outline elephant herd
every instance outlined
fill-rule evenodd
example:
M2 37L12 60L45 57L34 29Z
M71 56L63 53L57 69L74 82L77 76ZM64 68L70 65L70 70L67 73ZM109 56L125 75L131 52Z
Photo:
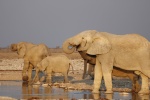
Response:
M45 72L46 76L46 81L47 83L51 83L51 76L53 72L58 72L63 74L65 78L65 82L68 82L68 74L69 68L71 64L69 59L64 55L62 55L52 56L48 51L48 47L44 44L40 44L36 45L31 43L25 42L20 42L16 44L11 44L11 50L13 51L17 51L17 53L19 56L19 58L23 58L24 60L24 66L22 72L22 77L23 81L29 81L30 85L31 84L35 82L39 81L39 71ZM34 68L36 69L36 73L33 80L31 79L32 73L32 69ZM29 75L26 75L27 74Z
M85 78L86 74L87 66L88 63L89 65L88 73L94 78L93 89L92 93L99 93L100 86L102 78L103 77L105 83L106 89L105 93L113 93L112 88L112 76L127 77L131 80L133 85L132 86L133 91L137 92L140 94L150 94L149 89L150 67L150 44L148 40L142 36L141 36L137 34L131 34L119 35L113 34L106 32L99 32L95 30L86 30L74 36L69 38L63 42L62 47L63 51L68 54L72 54L75 50L78 51L81 56L84 60L84 72L82 78ZM39 71L44 71L46 74L46 82L51 83L51 76L52 72L60 72L64 75L65 79L65 82L69 82L67 76L70 64L70 60L66 57L64 55L54 56L48 53L48 49L46 45L42 44L40 44L36 45L31 43L25 42L20 42L16 44L11 44L11 50L13 51L17 51L17 52L19 56L20 57L24 59L24 65L22 73L22 80L31 82L31 78L32 70L34 67L36 70L36 74L32 82L39 80L39 79L38 75ZM141 83L142 81L141 87L138 83L138 79L140 75L141 79ZM28 73L28 75L25 74Z

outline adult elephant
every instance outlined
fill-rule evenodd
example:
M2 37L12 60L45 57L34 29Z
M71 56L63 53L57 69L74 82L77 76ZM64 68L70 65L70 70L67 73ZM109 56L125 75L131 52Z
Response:
M134 71L130 71L121 69L114 66L112 67L114 67L112 71L112 76L121 77L128 77L132 82L132 91L135 92L139 92L141 87L140 86L139 81L138 83L139 78L138 75L135 74ZM86 54L86 51L79 51L79 53L84 60L84 70L82 78L84 79L86 76L86 74L92 76L90 77L94 78L94 72L93 74L94 70L94 67L96 63L96 56L94 55L90 55ZM87 71L87 64L89 64L88 69Z
M90 55L86 54L86 51L79 51L79 53L83 59L84 61L84 69L82 78L83 80L86 76L86 72L88 76L89 75L93 78L94 78L92 74L93 70L94 71L93 67L94 68L96 60L96 56L94 55ZM87 70L87 65L89 64L88 69L88 73Z
M40 44L36 45L31 43L25 42L20 42L16 44L12 44L11 46L11 50L13 51L17 51L17 52L19 56L19 58L23 58L24 60L24 65L22 73L22 77L23 81L27 81L27 79L30 83L31 81L32 70L35 66L36 68L37 63L41 61L43 59L49 55L48 51L48 47L44 44ZM26 76L26 72L28 72L28 77ZM37 79L35 80L38 80L38 76Z
M111 75L113 68L113 66L115 66L122 69L127 70L135 71L137 74L141 76L142 82L144 82L144 87L143 84L139 93L146 94L144 93L149 93L148 82L148 77L150 78L150 58L149 50L150 46L149 45L149 41L143 37L139 35L135 34L117 35L105 32L98 32L94 30L88 30L80 33L75 36L68 39L63 43L63 48L64 52L69 53L73 53L76 47L78 51L82 51L86 50L87 51L86 53L90 55L96 55L96 62L94 76L94 84L93 93L99 93L99 90L101 82L102 76L104 77L105 84L107 89L105 93L113 93L112 88L112 75Z
M12 51L17 51L18 57L20 58L24 58L24 56L26 52L26 51L35 46L37 45L27 42L18 42L20 43L11 44L10 48L11 48Z

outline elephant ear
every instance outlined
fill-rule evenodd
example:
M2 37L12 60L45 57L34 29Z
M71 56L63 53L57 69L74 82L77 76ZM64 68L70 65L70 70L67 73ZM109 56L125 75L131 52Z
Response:
M47 58L46 58L42 60L40 64L41 64L40 69L41 71L45 71L48 66L49 63Z
M17 45L17 49L19 57L24 57L26 52L26 48L25 44L22 43Z
M111 43L110 42L106 37L97 35L93 37L93 42L92 42L90 47L88 48L87 53L87 54L94 55L100 54L104 54L109 52L111 48Z

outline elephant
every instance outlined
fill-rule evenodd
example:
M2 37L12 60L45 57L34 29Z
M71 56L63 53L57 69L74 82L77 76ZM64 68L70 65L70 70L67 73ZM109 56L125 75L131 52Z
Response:
M99 32L95 30L85 30L74 36L69 38L63 42L62 47L64 52L69 54L74 52L75 50L80 51L85 51L86 49L86 53L90 55L96 55L96 61L94 73L93 93L99 93L99 90L101 82L102 76L103 76L106 87L106 89L105 93L113 93L112 88L112 74L113 66L114 66L121 69L133 71L140 74L143 83L145 84L142 83L141 89L138 93L142 94L146 94L149 93L148 81L147 81L150 76L150 47L149 42L147 39L140 35L134 33L121 35L118 35L106 32Z
M40 44L36 45L31 43L25 42L20 42L16 44L12 44L11 46L11 50L13 51L17 51L17 52L19 56L19 58L23 58L24 60L24 66L22 72L22 77L23 81L27 81L31 82L32 69L35 67L36 67L37 63L39 62L43 59L49 55L51 55L48 52L48 47L44 44ZM28 76L26 76L26 72L28 72ZM38 81L38 76L37 79Z
M139 78L138 75L136 75L133 71L129 71L118 68L114 66L112 67L114 67L112 71L112 76L121 77L128 77L132 82L132 91L135 92L139 92L140 88L140 85L138 81ZM86 73L87 67L87 63L89 63L88 72L87 74L91 76L93 79L94 77L94 73L93 75L94 69L94 68L96 61L96 56L94 55L90 55L86 54L86 51L79 51L79 53L84 60L84 71L82 79L83 78L84 80Z
M12 51L17 51L18 57L20 58L24 58L24 56L26 52L26 50L28 50L33 47L37 45L27 42L18 42L20 43L13 44L12 43L10 47Z
M79 51L79 53L84 60L84 70L82 78L83 80L85 78L87 67L87 63L89 63L88 74L91 75L92 79L93 78L91 74L93 72L91 71L95 71L93 69L95 65L96 59L95 60L96 56L94 55L88 55L87 56L86 51Z
M68 73L71 63L69 59L64 55L51 55L53 56L49 56L43 59L42 61L38 63L36 69L36 73L33 79L32 83L34 83L35 80L39 72L40 71L45 72L46 76L46 83L50 84L51 82L51 75L54 73L62 73L64 76L64 82L66 82L67 84L68 80Z

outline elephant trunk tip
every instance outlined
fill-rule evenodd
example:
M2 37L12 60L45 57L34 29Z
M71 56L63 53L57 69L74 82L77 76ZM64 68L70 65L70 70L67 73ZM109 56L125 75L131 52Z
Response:
M62 47L63 51L64 52L68 54L70 54L74 52L75 50L75 46L68 44L70 43L66 41L64 42Z
M17 45L15 44L11 44L10 48L12 52L13 51L17 51Z

